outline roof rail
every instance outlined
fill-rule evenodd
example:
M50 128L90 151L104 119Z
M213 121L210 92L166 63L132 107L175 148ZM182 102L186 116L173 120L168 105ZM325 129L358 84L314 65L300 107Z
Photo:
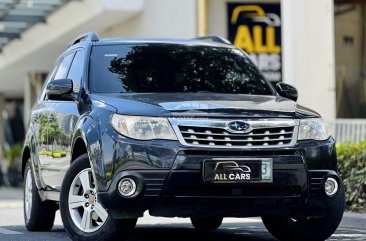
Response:
M194 38L194 40L198 40L209 41L220 43L227 44L231 45L232 43L228 40L220 36L210 35L212 36L205 36Z
M87 33L86 33L77 37L69 46L69 47L83 41L99 41L99 37L98 37L97 33L93 32L89 32Z

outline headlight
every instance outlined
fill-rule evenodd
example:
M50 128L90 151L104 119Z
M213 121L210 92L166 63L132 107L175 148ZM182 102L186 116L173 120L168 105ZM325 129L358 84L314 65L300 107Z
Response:
M305 140L309 139L316 140L325 140L329 138L329 135L326 130L324 123L323 123L322 119L318 118L312 118L310 119L304 119L300 120L299 132L298 136L298 140Z
M154 117L134 116L128 116L124 115L114 114L112 118L112 125L115 130L121 134L127 137L140 140L164 139L177 140L176 136L167 118Z

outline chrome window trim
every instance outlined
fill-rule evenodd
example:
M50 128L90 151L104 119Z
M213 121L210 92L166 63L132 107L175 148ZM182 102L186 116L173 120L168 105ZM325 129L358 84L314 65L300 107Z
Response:
M278 147L282 148L294 146L296 144L298 135L300 120L296 119L258 119L254 120L250 119L220 119L202 118L198 119L194 118L186 119L188 118L168 118L169 121L180 143L185 146L194 147L201 147L217 149L272 149ZM240 133L244 134L256 129L268 128L285 127L294 127L292 139L290 143L276 146L218 146L198 144L190 144L186 142L178 126L206 127L213 128L221 128L229 132L234 133L228 129L228 123L234 121L242 121L247 123L251 126L248 129Z

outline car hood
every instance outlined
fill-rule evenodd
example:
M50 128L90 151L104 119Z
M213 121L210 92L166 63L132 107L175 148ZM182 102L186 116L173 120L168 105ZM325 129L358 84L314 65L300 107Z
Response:
M273 118L295 118L320 117L318 113L299 105L294 101L278 96L266 96L233 94L205 93L147 93L141 94L127 93L121 94L92 94L92 99L116 108L117 113L128 115L157 116L187 116L196 117L200 116L221 117L232 117Z

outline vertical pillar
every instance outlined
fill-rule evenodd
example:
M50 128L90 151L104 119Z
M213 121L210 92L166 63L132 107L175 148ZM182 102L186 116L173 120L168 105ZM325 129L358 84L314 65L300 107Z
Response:
M5 136L4 125L3 112L5 109L5 98L1 93L0 96L0 159L1 161L4 157L4 151L3 147L5 142Z
M198 13L197 11L198 21L198 31L197 35L200 36L208 35L207 34L207 0L197 0L198 8L197 6Z
M5 109L5 99L3 95L1 93L0 96L0 186L4 184L4 180L5 180L3 176L4 171L7 166L7 164L6 160L4 156L4 148L5 138L4 123L3 112Z
M33 73L28 73L28 77L25 81L24 96L24 123L26 128L27 128L29 121L30 113L33 106L35 102L42 90L42 88L45 78L47 74L45 73L40 72L37 72Z
M29 123L30 109L31 111L32 105L31 101L32 99L32 85L30 79L26 79L24 85L24 112L23 110L24 116L23 116L25 128L27 128L27 127Z
M282 0L282 20L283 72L284 82L291 84L298 88L299 92L299 98L298 103L315 110L319 112L327 122L333 121L336 117L335 82L335 65L334 42L334 5L333 0Z

